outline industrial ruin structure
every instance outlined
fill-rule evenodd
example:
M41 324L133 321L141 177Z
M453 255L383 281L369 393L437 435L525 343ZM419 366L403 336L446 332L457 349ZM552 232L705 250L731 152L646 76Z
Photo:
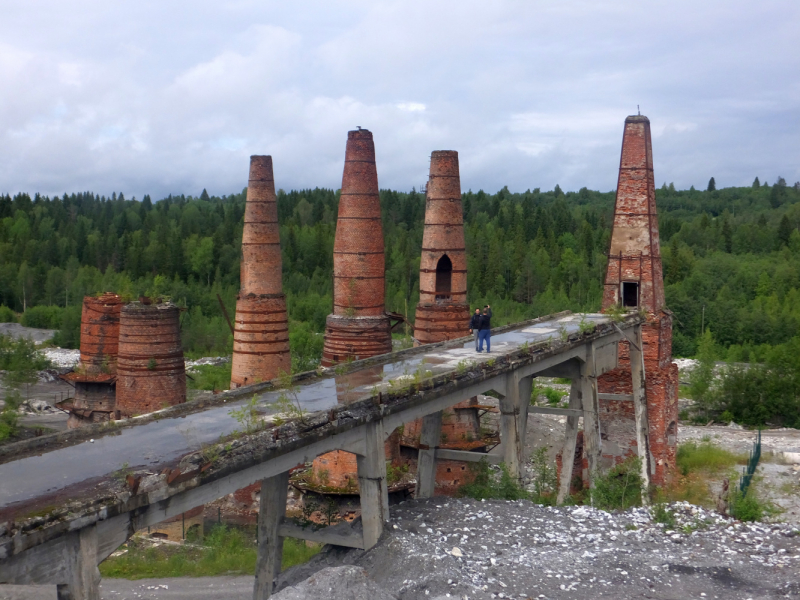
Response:
M677 443L678 409L678 367L671 361L672 314L665 308L665 304L653 168L650 123L646 116L629 116L625 122L618 184L602 306L605 311L617 306L630 310L637 310L646 315L646 322L642 327L642 339L632 341L641 344L645 377L645 390L649 428L649 472L651 482L657 485L665 484L675 467ZM600 396L600 423L603 439L603 463L609 466L636 452L637 439L633 403L629 401L632 387L629 343L623 340L619 345L619 367L597 379Z
M389 353L392 349L389 317L385 314L385 272L384 243L373 137L371 131L360 129L348 132L344 168L333 254L333 294L334 312L327 317L322 360L322 366L331 366L338 363ZM338 451L317 457L312 465L312 477L315 482L326 481L345 485L356 468L356 455Z
M62 406L69 409L68 428L75 428L85 424L103 422L116 418L116 392L118 343L120 322L120 314L123 304L122 299L116 294L106 292L98 297L88 296L84 298L82 310L80 337L80 362L73 372L66 374L61 378L74 386L75 390L71 404Z
M416 308L414 334L415 346L454 339L468 335L470 314L467 302L467 269L458 152L446 151L432 151L426 197L426 205L420 268L420 300ZM456 450L486 450L486 445L482 439L477 398L473 397L443 412L441 425L442 437L438 447ZM471 473L464 462L438 459L436 463L436 494L451 494L464 484ZM423 421L419 420L406 424L401 441L403 445L419 449Z
M430 173L427 189L425 218L420 269L420 299L415 316L415 339L418 344L434 343L468 335L470 317L467 302L467 270L458 156L457 151L434 151L431 156Z
M180 334L179 308L171 303L152 302L147 298L142 301L129 303L123 307L120 318L117 369L117 385L116 408L122 418L148 413L185 402L186 398L185 366Z
M271 156L251 156L242 240L241 285L236 306L232 363L231 388L273 379L281 374L291 372L286 299L282 289L282 263L276 197Z
M390 352L392 348L389 317L385 313L385 280L384 243L373 137L366 128L348 132L348 136L333 256L333 313L327 317L322 362L322 366L329 366L349 360L365 358Z

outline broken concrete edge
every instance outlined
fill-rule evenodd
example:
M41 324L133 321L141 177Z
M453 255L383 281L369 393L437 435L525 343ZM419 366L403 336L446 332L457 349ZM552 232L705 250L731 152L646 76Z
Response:
M62 447L73 445L119 432L123 429L144 425L157 420L181 417L208 409L221 406L232 400L236 400L255 394L280 389L280 377L271 381L256 383L220 393L214 398L200 398L153 412L124 419L88 425L76 429L45 435L0 446L0 465L9 462ZM461 338L397 351L326 368L298 373L292 377L292 385L309 383L318 380L345 374L367 367L379 365L439 349L448 349L460 346L472 340L471 335ZM492 329L492 335L498 335L510 331L530 326L539 322L571 315L570 310Z
M640 315L630 315L622 321L601 323L590 331L573 333L567 340L548 339L485 362L474 363L462 373L451 371L432 377L417 389L373 396L290 420L282 424L215 445L215 458L209 463L207 450L188 453L180 461L178 469L167 469L154 475L147 471L130 473L136 482L136 496L128 487L127 482L106 480L116 491L81 502L72 502L45 515L37 515L23 521L0 524L0 560L80 528L160 502L182 492L212 483L229 475L300 449L322 439L344 433L352 429L430 401L483 381L491 379L606 335L615 329L615 324L626 330L642 323Z

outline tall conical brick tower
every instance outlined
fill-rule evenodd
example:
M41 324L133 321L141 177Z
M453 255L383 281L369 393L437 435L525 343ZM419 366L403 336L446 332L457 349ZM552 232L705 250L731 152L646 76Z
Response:
M678 368L671 360L672 315L665 307L649 118L642 116L629 116L625 122L619 175L603 300L603 311L617 304L629 310L639 310L647 316L642 330L649 436L649 448L651 481L657 485L664 484L675 469L678 414ZM600 400L600 414L604 463L612 464L635 452L636 440L633 403L627 400ZM628 342L620 342L619 367L598 379L599 394L632 394Z
M333 291L334 313L327 317L322 364L328 366L351 359L360 359L390 352L392 348L389 318L385 315L384 265L384 244L374 146L372 133L365 129L348 132L348 137L333 256Z
M242 242L241 285L236 307L232 367L231 388L273 379L282 373L291 372L286 301L282 288L282 262L273 169L271 156L251 156Z
M469 308L466 301L467 283L466 257L458 155L457 151L434 151L431 156L420 269L420 298L415 317L415 338L419 344L438 342L469 335Z

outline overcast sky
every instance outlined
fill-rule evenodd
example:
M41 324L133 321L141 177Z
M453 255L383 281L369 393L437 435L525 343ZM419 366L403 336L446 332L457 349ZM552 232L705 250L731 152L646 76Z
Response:
M624 118L640 107L652 122L656 181L704 188L712 175L719 186L749 185L756 176L771 183L781 175L791 184L800 179L800 2L760 0L579 1L493 0L212 1L0 0L0 193L124 192L128 196L213 193L239 192L246 184L250 154L272 154L278 188L340 187L347 130L362 126L374 132L380 186L407 191L427 180L430 150L459 150L463 189L544 189L615 188Z

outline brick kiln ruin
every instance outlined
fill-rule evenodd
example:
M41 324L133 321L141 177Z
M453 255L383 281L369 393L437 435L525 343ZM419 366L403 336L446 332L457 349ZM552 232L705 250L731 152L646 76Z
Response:
M430 172L426 193L426 206L420 269L420 301L416 308L414 336L416 346L454 339L468 335L470 314L467 298L467 268L458 154L456 151L433 151L431 155ZM486 450L486 445L481 436L478 400L474 397L442 412L441 448L460 450ZM436 493L452 493L470 477L466 462L438 459L436 463ZM418 449L422 430L422 419L406 424L401 439L402 445Z
M385 314L385 273L384 244L374 145L372 133L364 128L348 132L344 168L333 254L333 313L327 317L322 361L322 366L330 366L350 360L362 359L391 352L392 348L389 316ZM316 457L312 467L312 480L327 487L349 489L356 467L356 456L346 452L336 451ZM399 456L396 436L390 436L386 443L386 456Z
M74 386L75 392L69 411L68 428L77 428L84 424L103 422L116 418L116 397L117 363L120 317L123 301L119 295L107 292L98 297L86 296L83 301L80 334L80 362L73 372L65 374L61 378Z
M389 317L385 313L385 280L384 243L373 137L371 132L365 129L348 132L344 168L333 254L333 313L327 317L322 363L324 367L353 359L361 359L390 352L392 348Z
M604 311L616 306L645 312L647 321L642 328L642 339L649 432L650 480L657 485L663 485L674 470L676 461L678 414L678 369L671 356L672 328L672 313L665 308L664 292L654 180L650 122L646 116L629 116L625 122L618 184L602 306ZM628 342L619 342L619 367L597 379L600 395L600 419L603 442L603 462L607 467L637 452L632 401L606 399L602 395L631 395L631 374Z
M123 418L152 412L186 401L186 387L185 366L180 334L179 308L170 302L152 304L148 298L142 301L129 303L122 308L119 331L119 348L117 366L117 385L116 408Z
M425 219L420 268L420 301L416 308L414 337L418 344L434 343L468 335L470 314L467 302L467 269L458 155L457 151L434 151L431 156L429 181L427 186Z
M271 156L251 156L242 241L241 276L240 292L237 299L234 332L231 384L231 389L252 383L270 380L291 370L286 299L282 289L282 262L276 197Z

